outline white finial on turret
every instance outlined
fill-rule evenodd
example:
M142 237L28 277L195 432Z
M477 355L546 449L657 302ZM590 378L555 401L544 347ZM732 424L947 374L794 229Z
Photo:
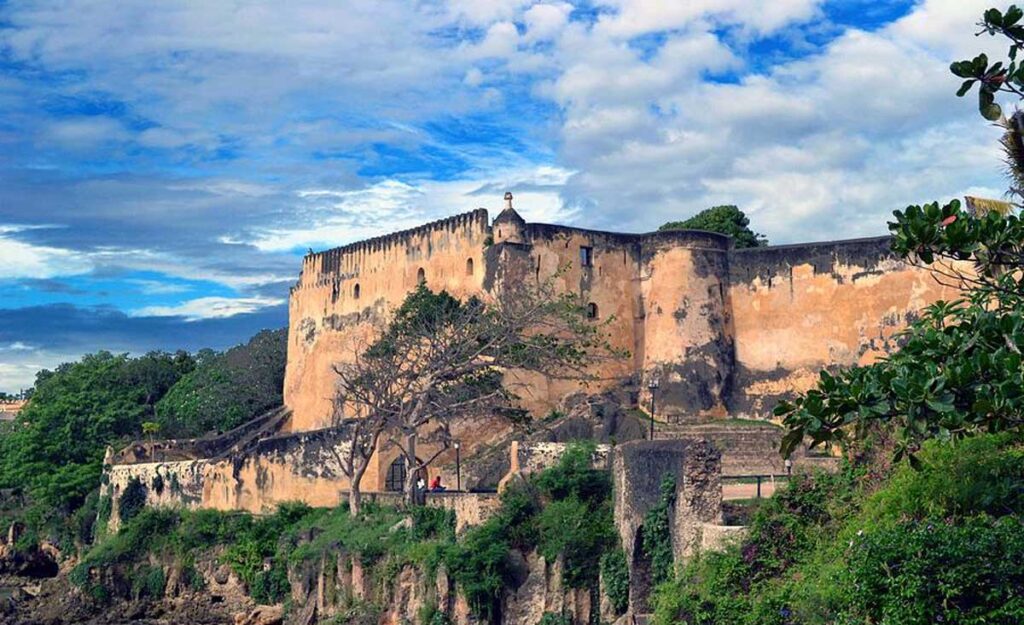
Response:
M511 192L506 192L504 196L505 204L505 209L511 209L513 208L512 204L513 196Z

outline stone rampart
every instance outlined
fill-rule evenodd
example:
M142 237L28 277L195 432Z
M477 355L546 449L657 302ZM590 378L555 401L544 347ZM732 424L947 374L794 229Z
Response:
M897 335L928 303L958 297L956 289L938 283L929 271L904 263L891 252L888 237L734 250L729 265L729 294L735 349L735 367L728 405L732 416L768 417L776 402L814 385L822 368L868 364L896 349Z
M331 366L352 357L419 282L462 296L488 294L504 281L552 281L556 291L576 293L606 328L610 344L631 354L627 359L595 362L592 373L600 380L588 392L620 389L646 408L652 401L659 419L696 422L730 415L767 419L777 401L812 385L820 368L868 363L896 347L895 335L924 305L955 294L933 280L930 272L904 263L890 252L888 237L735 250L727 236L693 230L630 234L525 222L509 208L490 225L487 210L480 209L416 228L307 256L290 300L289 353L284 401L294 410L291 431L324 427L331 417L336 376ZM581 391L578 381L523 374L512 376L523 405L536 416L545 416L567 396ZM648 381L659 380L656 396L651 398Z
M721 509L720 456L709 441L702 439L679 439L675 440L632 441L614 448L612 464L615 523L630 567L630 611L636 615L650 612L648 599L652 584L650 555L643 553L644 516L661 501L661 487L665 477L672 477L675 485L675 502L670 514L670 535L675 558L678 563L700 550L703 524L721 524Z

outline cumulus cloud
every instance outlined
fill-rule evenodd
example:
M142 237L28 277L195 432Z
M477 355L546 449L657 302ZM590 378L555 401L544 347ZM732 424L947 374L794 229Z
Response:
M836 4L815 0L596 0L444 0L432 3L303 0L287 3L95 3L88 0L17 0L0 4L0 46L14 71L0 72L0 223L19 224L18 231L0 228L0 283L80 298L80 288L60 279L69 276L132 276L131 289L155 300L133 308L133 324L152 314L179 325L152 325L160 332L249 319L280 308L306 247L331 247L482 206L498 210L505 189L516 194L516 207L529 219L607 229L648 230L717 203L738 203L774 242L880 234L890 210L911 203L1003 188L994 129L982 123L969 99L956 99L948 62L984 49L994 57L1006 52L992 37L973 37L974 22L989 3L983 0L926 0L897 7L867 2L863 13L882 13L880 22L837 17ZM106 331L87 344L126 344ZM176 279L217 286L185 291ZM27 336L35 319L11 318ZM44 344L52 357L73 351Z
M132 311L133 316L148 317L180 317L188 321L195 321L207 319L216 319L232 317L236 315L253 313L264 308L282 305L286 301L282 298L254 297L246 298L204 297L187 301L175 306L151 306Z

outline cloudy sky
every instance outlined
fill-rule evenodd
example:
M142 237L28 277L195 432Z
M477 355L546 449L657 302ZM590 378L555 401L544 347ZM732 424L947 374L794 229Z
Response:
M975 23L991 1L953 0L593 0L576 2L521 0L205 2L74 0L0 1L0 391L29 386L36 370L99 349L126 351L229 346L264 328L286 324L286 296L306 248L326 248L482 206L495 209L509 188L526 219L630 231L648 230L716 203L737 203L774 243L882 234L892 209L969 192L998 196L1003 188L994 130L979 119L973 99L957 99L949 62L982 51L1005 52L988 37L974 37Z

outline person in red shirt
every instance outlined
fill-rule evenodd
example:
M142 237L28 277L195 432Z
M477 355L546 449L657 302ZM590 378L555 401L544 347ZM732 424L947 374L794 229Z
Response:
M430 487L430 491L437 492L446 490L444 486L442 485L441 480L441 476L437 474L431 482Z

